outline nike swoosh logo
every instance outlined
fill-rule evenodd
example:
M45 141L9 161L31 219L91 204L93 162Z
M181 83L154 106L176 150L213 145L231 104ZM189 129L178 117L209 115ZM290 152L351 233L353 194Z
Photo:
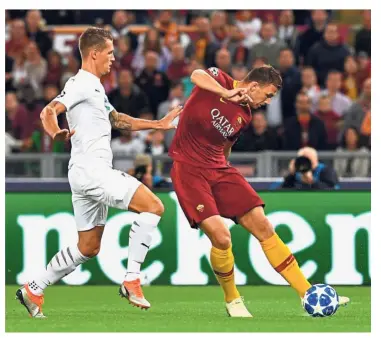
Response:
M227 104L227 101L226 103L222 97L220 98L220 102L221 102L225 104Z
M95 89L95 91L100 93L101 92L97 89Z
M293 261L294 257L292 257L287 260L286 265L288 265Z

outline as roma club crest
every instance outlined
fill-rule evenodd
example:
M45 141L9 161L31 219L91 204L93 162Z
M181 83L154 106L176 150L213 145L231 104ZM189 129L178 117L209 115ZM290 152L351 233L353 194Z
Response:
M241 128L243 122L243 118L240 116L238 116L238 117L235 123L234 122L234 127L238 129L240 129L240 126Z
M199 204L196 209L198 210L196 211L203 212L204 210L204 205L200 204Z

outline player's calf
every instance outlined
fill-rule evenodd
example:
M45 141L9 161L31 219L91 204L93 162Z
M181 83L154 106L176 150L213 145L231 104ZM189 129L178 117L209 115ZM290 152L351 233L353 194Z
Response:
M284 278L299 295L302 298L311 285L302 272L295 258L288 247L279 237L275 232L271 224L264 213L263 208L257 207L248 212L246 215L238 219L239 223L243 226L258 239L267 258L275 270L284 277ZM349 297L339 297L339 304L345 306L349 301Z
M234 277L234 257L231 244L231 236L221 217L216 215L208 218L201 223L200 227L212 242L212 247L210 255L210 261L215 275L224 292L225 302L229 303L236 299L240 298L240 295L236 287Z
M37 276L28 283L27 284L31 293L37 296L43 295L44 289L50 285L52 285L75 270L78 265L82 264L90 259L92 257L84 256L76 244L63 249L56 254L50 261L43 272L38 276Z
M150 304L144 297L140 284L140 275L141 265L144 262L152 241L153 232L157 227L164 212L164 208L163 204L145 185L141 184L137 189L128 205L128 209L140 213L132 224L129 235L129 244L127 268L126 274L123 282L119 290L120 295L128 299L130 303L142 308L149 308Z
M290 285L296 290L300 297L303 297L305 293L311 286L310 284L303 274L295 258L289 249L274 231L272 226L265 215L262 207L256 207L243 216L238 219L239 223L251 233L259 240L263 250L269 262L277 272L281 274Z
M27 283L16 291L16 298L27 310L31 317L38 318L45 318L42 312L42 305L44 301L44 290L50 285L55 283L75 270L77 266L85 262L90 259L90 257L84 256L79 249L77 245L73 245L63 249L56 254L51 260L44 271L38 276ZM94 253L94 250L90 252Z
M16 292L16 296L20 303L25 306L30 314L34 317L40 317L39 313L42 313L42 303L44 290L49 286L54 284L75 270L77 266L87 261L99 253L100 247L100 243L103 232L103 227L97 226L90 230L79 232L79 243L65 248L64 248L55 254L41 274L32 279Z

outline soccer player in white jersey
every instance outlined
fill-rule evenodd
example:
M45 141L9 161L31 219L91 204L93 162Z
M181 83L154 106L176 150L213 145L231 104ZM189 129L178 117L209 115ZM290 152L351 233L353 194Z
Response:
M78 233L78 243L62 249L51 259L43 273L32 278L16 292L16 297L27 309L31 317L43 318L42 306L44 299L44 289L58 281L75 270L77 266L87 261L99 253L102 236L109 206L139 213L130 230L127 271L119 290L120 295L128 299L130 303L141 308L149 308L150 304L144 297L140 283L140 269L151 243L153 232L159 222L164 211L164 205L148 188L132 176L112 168L113 157L110 145L112 127L124 130L133 130L156 129L167 130L175 128L173 121L181 112L181 107L175 108L161 120L152 121L133 118L125 114L117 112L109 102L99 78L109 73L114 57L113 39L109 31L99 28L89 28L80 36L79 45L82 61L82 67L77 74L68 80L61 94L45 107L41 113L41 117L44 128L54 140L71 140L72 146L68 177L72 192L72 201ZM66 129L60 129L57 122L57 115L66 113L70 131Z

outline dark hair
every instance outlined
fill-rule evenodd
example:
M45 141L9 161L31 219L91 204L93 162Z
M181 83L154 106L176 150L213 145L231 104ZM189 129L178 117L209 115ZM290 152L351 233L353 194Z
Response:
M335 26L338 30L338 24L337 23L332 21L328 21L326 24L325 30L326 30L328 26Z
M262 27L266 25L271 25L276 31L276 26L274 22L268 21L266 23L265 21L262 25Z
M145 34L143 44L143 55L148 51L154 51L158 53L160 55L162 52L162 48L160 34L159 30L153 27L151 27ZM157 36L154 46L150 46L149 44L148 35L150 31L154 31L155 32Z
M121 74L124 73L128 73L132 78L134 81L134 75L132 71L130 69L126 68L123 68L119 70L118 74L118 78L120 78Z
M58 86L56 84L52 83L46 83L43 88L44 90L50 88L54 88L58 90L59 90Z
M323 9L318 9L316 10L311 10L311 11L310 15L311 13L311 17L313 13L320 10L320 11L325 12L328 16L328 11Z
M253 110L252 113L253 118L255 114L256 116L257 114L262 115L266 118L266 114L265 110L261 109L257 109L259 110Z
M241 63L237 63L232 65L232 70L235 69L240 70L244 70L248 71L246 65Z
M261 86L273 84L276 88L280 89L282 86L282 79L280 73L271 66L269 65L265 65L260 67L252 69L247 75L244 79L243 82L247 83L254 82L258 82Z
M265 63L266 64L268 63L268 59L265 57L256 57L253 62L254 63L257 61L261 61Z
M311 101L312 101L310 96L305 92L301 90L301 91L298 92L296 98L299 96L304 96L308 98L309 103L311 103Z
M49 57L47 58L55 56L59 58L61 61L62 57L61 54L58 52L52 49L47 53L47 57Z
M327 75L326 79L329 79L327 78L331 75L340 75L342 77L343 74L339 71L337 70L330 70Z
M181 86L184 90L184 86L182 82L180 81L172 81L170 84L170 89L173 89L179 86Z
M119 41L123 41L128 45L130 49L132 49L131 44L131 40L129 36L127 35L123 36L122 35L119 39Z
M362 144L362 139L360 138L360 134L357 128L353 126L348 126L344 131L342 135L342 137L340 141L340 145L342 148L346 148L347 146L346 138L347 132L351 129L354 131L357 136L357 148L361 148Z
M82 57L87 56L88 50L88 49L92 47L96 47L102 49L106 46L105 45L106 40L114 41L112 37L111 32L105 29L96 27L91 27L87 29L81 34L81 35L79 39L79 49Z
M288 51L293 54L293 50L291 48L287 47L284 47L280 49L279 54L279 56L282 52L287 51Z
M314 71L315 75L316 73L315 69L311 66L303 66L302 68L302 72L306 70L310 70Z

